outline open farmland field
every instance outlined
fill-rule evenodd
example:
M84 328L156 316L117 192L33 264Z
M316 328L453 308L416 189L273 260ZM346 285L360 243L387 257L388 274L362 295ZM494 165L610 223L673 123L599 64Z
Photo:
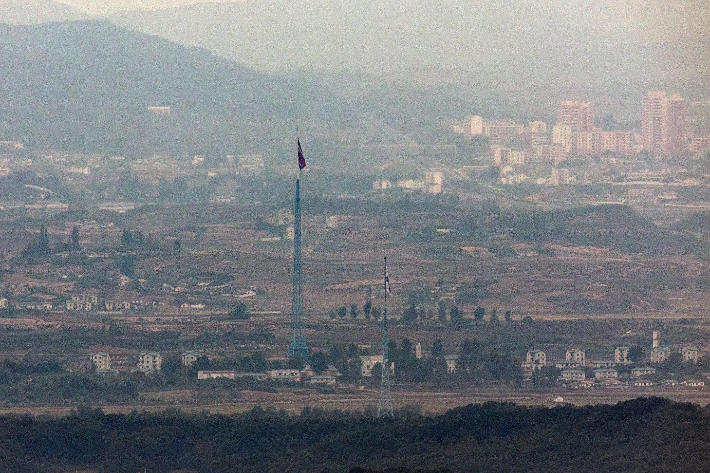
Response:
M626 400L649 396L664 397L675 401L692 403L702 406L710 405L710 390L703 389L641 388L607 388L588 390L568 390L559 388L549 391L507 390L470 390L461 392L447 391L442 392L393 390L392 395L394 409L412 409L430 414L441 414L455 407L488 402L508 402L520 405L553 407L559 403L554 400L561 396L564 402L578 406L605 404L612 405ZM315 394L311 391L287 390L277 393L267 393L252 391L242 391L228 402L196 400L195 393L166 391L155 395L148 394L144 402L127 405L91 405L108 413L129 413L135 411L160 412L167 409L177 409L187 412L206 412L218 414L240 413L259 407L266 409L283 410L290 413L298 414L306 407L330 411L337 410L351 412L376 411L379 401L379 389L365 389L327 394ZM76 410L76 406L18 406L0 408L0 415L16 414L49 415L62 416Z

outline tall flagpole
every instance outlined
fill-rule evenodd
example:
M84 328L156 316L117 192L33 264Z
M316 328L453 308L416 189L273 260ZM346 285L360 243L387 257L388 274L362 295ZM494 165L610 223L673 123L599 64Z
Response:
M302 362L308 357L309 349L303 335L303 303L302 280L301 245L302 244L301 221L300 180L301 169L305 167L305 161L300 144L300 140L297 140L298 150L298 170L296 183L294 209L294 253L292 281L293 285L291 328L291 339L288 348L288 353L289 363L299 358Z
M381 379L381 389L380 398L378 406L378 417L393 417L393 410L391 394L391 382L390 377L391 371L388 356L388 347L389 343L388 334L387 305L387 298L390 291L390 287L387 266L387 258L385 255L384 260L384 292L383 329L383 357Z

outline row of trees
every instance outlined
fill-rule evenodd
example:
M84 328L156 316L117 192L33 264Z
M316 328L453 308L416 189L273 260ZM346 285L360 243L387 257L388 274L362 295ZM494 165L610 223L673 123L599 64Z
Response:
M81 251L79 230L78 226L74 226L68 242L58 244L53 249L50 245L49 235L46 225L41 224L38 237L30 242L26 249L22 253L22 257L30 260L48 257L55 253L67 251Z
M333 309L329 312L329 317L334 320L338 318L344 319L349 316L352 319L357 319L362 314L365 320L379 320L382 315L382 311L378 308L372 307L372 303L369 299L363 306L361 311L358 304L350 304L350 306L343 306ZM429 320L433 320L435 316L433 310L428 310L411 301L398 319L402 322L409 324L419 322L423 323ZM464 318L463 314L457 305L448 305L446 301L440 300L437 306L436 319L442 322L450 322L456 324L463 323ZM500 323L501 319L496 308L489 309L487 312L485 308L478 306L473 313L475 322L480 323L484 321L487 314L491 324ZM512 311L506 310L504 314L504 320L509 324L512 320Z
M517 471L572 471L576 472L621 471L629 472L668 471L710 470L708 440L708 408L656 398L641 398L612 405L545 408L492 402L456 408L438 416L423 416L414 409L396 410L394 418L378 419L373 411L348 413L305 407L299 416L261 407L236 415L189 414L174 410L157 413L104 414L101 410L82 408L65 417L0 416L0 472L93 470L100 471L149 471L157 473L176 471L234 472L303 471L401 472L418 471L441 472L486 471L491 473Z

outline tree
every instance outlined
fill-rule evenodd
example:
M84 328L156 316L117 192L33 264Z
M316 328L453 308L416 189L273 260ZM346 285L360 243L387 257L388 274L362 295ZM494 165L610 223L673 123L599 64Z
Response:
M372 311L372 316L375 320L379 320L381 316L381 310L378 308L373 308Z
M198 357L192 365L191 368L195 370L195 371L202 370L209 370L211 367L211 362L207 356L203 355Z
M490 315L490 322L491 324L495 324L499 323L499 319L497 314L497 310L495 308L491 310Z
M239 360L239 367L242 371L250 373L259 373L266 372L268 368L268 362L265 357L263 353L255 352L250 355L251 356L243 357Z
M344 318L347 314L347 308L344 306L342 306L337 309L337 313L340 318Z
M328 362L326 356L323 352L318 351L312 354L310 358L310 366L316 373L320 374L328 369Z
M73 251L78 251L81 249L80 244L80 239L79 230L78 226L74 225L72 229L70 245L70 249Z
M482 321L485 315L485 310L484 308L479 306L479 307L476 308L474 312L474 319L477 321Z
M248 320L250 317L246 304L242 303L238 303L229 313L229 318L233 320Z
M306 361L300 353L294 353L293 357L289 358L288 363L288 368L290 369L294 369L301 370L305 367Z
M369 320L371 316L372 304L371 299L368 299L366 303L364 304L363 309L364 314L365 318Z
M534 386L539 387L549 387L554 386L561 373L560 369L554 366L544 366L539 369L533 371L532 376L532 382Z
M640 362L643 358L645 354L644 348L639 345L635 345L630 347L628 351L627 358L630 362L636 363Z
M357 304L351 304L350 309L350 315L353 319L357 318L358 312L358 308Z
M452 322L456 321L460 321L462 318L462 316L459 310L458 306L453 306L450 310L450 318Z
M182 368L182 364L181 357L177 354L172 354L164 357L161 364L161 371L164 376L170 381L174 382L179 375Z
M438 358L443 356L443 343L441 339L437 339L433 342L432 346L431 353L432 358Z
M125 229L122 232L121 243L124 247L128 247L132 245L133 241L133 236L132 234L129 230Z
M512 320L512 314L510 310L506 310L504 317L506 323L510 323Z
M439 301L438 306L438 318L441 322L445 322L447 319L446 303L443 301Z
M410 303L409 307L403 312L402 317L402 321L404 322L411 323L415 321L416 321L418 314L415 305L412 303Z
M135 267L136 263L134 257L127 255L126 256L122 256L118 263L118 268L122 274L128 277L133 277L135 272Z
M469 339L465 339L461 346L459 353L459 358L457 362L456 371L463 376L473 378L477 378L476 373L481 372L481 365L483 360L481 347L476 340L470 341Z
M38 245L40 255L46 256L50 253L50 249L49 242L48 233L46 225L41 224Z

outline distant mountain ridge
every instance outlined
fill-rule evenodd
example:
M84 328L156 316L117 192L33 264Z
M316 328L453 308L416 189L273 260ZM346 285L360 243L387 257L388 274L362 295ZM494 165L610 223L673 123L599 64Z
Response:
M88 19L87 15L65 4L51 0L0 0L0 23L15 25L28 25L55 22L70 21Z
M326 90L297 78L280 78L259 73L198 48L186 48L163 39L125 30L105 21L84 21L30 26L0 26L0 94L7 100L0 100L0 139L19 140L31 147L51 147L75 151L120 154L137 157L158 149L181 155L214 153L227 154L268 150L281 155L281 139L295 137L296 117L303 121L302 129L309 130L312 123L318 126L326 119L339 120L335 106L322 110L322 103L336 102ZM170 106L170 117L159 116L148 111L148 106ZM316 93L310 88L317 88L319 101L307 100Z
M413 0L400 2L344 0L301 1L283 0L247 0L233 3L209 3L155 11L136 11L113 15L109 18L118 24L184 44L199 46L260 70L317 69L354 71L397 78L418 78L441 83L463 74L469 77L473 87L503 89L513 91L540 89L540 96L555 88L560 95L615 94L620 98L639 97L643 91L663 87L678 88L682 92L708 94L704 87L710 79L710 61L705 51L710 47L710 29L705 19L710 13L707 3L700 0L681 0L672 6L662 2L637 0L626 2L602 0L593 6L558 0L540 3L517 0L506 2L471 2L464 0Z

